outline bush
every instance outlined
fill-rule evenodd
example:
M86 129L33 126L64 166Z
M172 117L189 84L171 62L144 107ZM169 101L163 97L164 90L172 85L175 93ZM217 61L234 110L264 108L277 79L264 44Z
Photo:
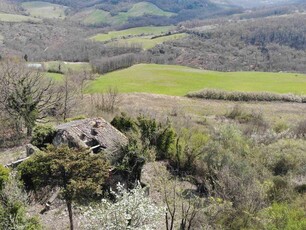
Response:
M262 154L260 158L262 162L274 175L278 175L283 176L288 174L293 175L306 176L306 144L305 140L281 140L269 145L262 148Z
M250 112L252 113L247 112L238 104L236 105L235 105L231 111L225 115L227 118L236 120L240 122L241 123L251 123L258 126L267 126L267 122L265 121L263 116L262 113L256 112Z
M127 116L125 113L121 113L121 115L120 116L116 116L111 122L112 125L120 131L123 132L135 131L137 130L137 126L136 121L132 119L133 118Z
M288 230L297 230L306 229L306 212L302 208L296 207L292 207L292 205L290 205L282 203L274 203L272 206L262 211L261 215L263 216L264 224L263 222L264 228L264 229L271 230L279 229Z
M41 226L37 217L30 217L26 211L27 199L27 195L23 190L18 180L14 176L10 176L1 192L0 193L1 197L0 204L0 229L13 229L36 230L42 230L42 226Z
M297 136L303 138L301 137L306 137L306 120L299 122L295 129L294 130L294 134Z
M38 126L34 129L31 141L31 143L39 148L46 148L48 144L51 144L56 133L56 130L51 126Z
M288 126L284 121L279 121L274 125L273 130L277 133L281 133L287 130L288 130L289 127Z
M282 176L277 176L273 178L273 184L271 188L269 189L268 193L268 197L271 202L280 202L291 201L292 199L295 195L293 188L290 185L287 179L288 178L280 177Z
M170 159L173 155L175 147L176 139L176 133L172 127L170 123L165 124L159 123L154 119L147 118L143 116L139 116L136 120L130 117L127 117L124 113L120 116L116 116L111 123L115 127L119 130L126 133L130 138L130 140L138 142L138 141L142 142L137 145L138 151L143 153L143 155L146 155L146 152L150 151L155 148L157 159Z
M2 190L5 184L5 182L7 182L9 178L9 170L0 164L0 191Z

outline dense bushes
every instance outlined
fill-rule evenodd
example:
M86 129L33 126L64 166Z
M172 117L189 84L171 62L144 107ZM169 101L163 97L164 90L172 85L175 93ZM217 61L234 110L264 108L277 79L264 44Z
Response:
M48 144L52 144L53 139L56 133L56 130L51 126L36 126L34 130L33 131L32 140L31 138L31 143L39 148L43 148L47 147Z
M300 178L306 178L306 154L304 140L300 139L294 140L281 140L259 145L251 138L240 130L234 125L227 125L215 128L213 132L205 132L189 126L189 130L181 128L166 135L160 135L167 140L168 136L170 141L160 142L162 146L158 145L158 134L167 132L169 127L160 125L155 119L146 118L142 116L135 119L123 115L115 118L113 124L134 139L133 146L130 150L141 149L149 153L155 152L157 160L167 160L169 168L173 175L188 179L197 187L196 194L202 197L212 197L230 205L225 209L221 209L212 222L213 227L225 229L272 229L279 225L278 214L287 219L283 226L294 226L293 220L301 219L302 223L295 226L303 226L302 214L306 211L300 208L297 213L281 213L289 207L282 202L291 203L305 193L302 182L298 182ZM228 118L236 120L240 123L246 123L251 124L261 118L245 111L241 107L237 106L227 114ZM206 218L210 218L210 213L200 214ZM275 216L265 216L268 212L275 213Z
M265 92L247 92L227 91L215 89L206 89L198 92L188 93L187 96L190 97L208 99L219 100L240 101L266 101L270 102L274 101L289 102L306 103L306 97L304 96L300 96L292 94L280 94Z
M0 200L0 229L3 230L11 229L38 230L42 230L42 227L39 222L37 217L29 217L29 213L26 212L27 200L27 196L23 190L18 180L13 175L7 178L7 175L5 171L6 178L4 183L0 192L1 199Z
M172 124L165 124L159 123L154 119L150 119L143 116L140 116L135 119L128 117L124 114L121 114L121 116L116 116L111 123L115 127L119 130L125 132L130 138L132 145L137 146L136 148L139 154L143 155L148 158L165 159L170 159L174 152L176 134L171 125ZM154 156L148 156L153 153ZM134 142L141 142L137 144Z
M263 225L267 230L282 229L290 229L295 230L306 229L306 210L297 206L296 204L291 204L291 205L284 203L274 203L272 206L262 211L261 214Z
M267 146L263 150L263 154L262 158L263 162L271 172L275 175L285 175L289 174L306 176L306 167L305 169L306 161L306 149L305 140L281 140L277 142Z

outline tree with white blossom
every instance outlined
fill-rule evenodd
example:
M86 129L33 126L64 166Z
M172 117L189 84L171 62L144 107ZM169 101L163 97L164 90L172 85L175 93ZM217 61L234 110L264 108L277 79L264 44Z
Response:
M119 184L117 186L117 192L111 191L111 193L116 198L114 203L106 199L102 199L101 203L95 206L91 206L88 210L85 211L81 219L82 227L93 230L98 229L119 230L123 229L136 230L147 230L156 229L159 224L162 223L165 215L165 209L156 205L146 194L146 190L138 184L135 188L129 191L125 189L123 185Z

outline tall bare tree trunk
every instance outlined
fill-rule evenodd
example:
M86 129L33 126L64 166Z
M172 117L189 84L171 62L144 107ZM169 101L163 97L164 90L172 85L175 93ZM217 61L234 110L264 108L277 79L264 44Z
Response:
M74 230L73 217L72 206L72 202L70 201L66 201L68 211L69 215L70 226L70 230Z

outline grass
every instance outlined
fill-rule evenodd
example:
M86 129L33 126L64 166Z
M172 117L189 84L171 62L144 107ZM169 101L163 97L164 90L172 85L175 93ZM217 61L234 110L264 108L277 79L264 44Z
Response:
M213 88L233 91L256 92L265 91L279 93L285 93L306 94L306 76L301 74L289 73L246 72L217 72L200 70L182 66L145 64L139 64L127 69L113 72L102 76L90 83L87 89L87 93L98 93L103 91L110 87L117 87L120 93L141 92L180 96L186 95L188 92L200 90L206 88Z
M45 76L55 81L55 82L59 82L63 80L63 75L62 74L52 73L45 73Z
M91 71L91 66L89 63L81 62L66 62L54 61L50 61L48 62L44 62L43 65L47 72L49 70L54 71L58 71L59 69L59 65L61 66L60 69L62 72L66 73L70 70L69 69L73 71Z
M148 2L140 2L135 4L134 4L132 8L127 12L128 17L137 17L145 15L150 15L161 16L170 17L176 15L173 13L164 11L153 4Z
M155 47L156 45L164 43L164 42L182 38L188 35L184 33L179 33L181 34L175 34L167 36L157 37L159 38L152 39L151 36L136 37L125 39L121 39L117 41L109 43L112 45L129 44L129 45L133 44L137 44L141 45L143 49L150 49Z
M129 18L138 17L145 15L149 15L160 16L170 17L177 14L173 13L164 11L153 4L148 2L140 2L135 4L126 12L120 12L116 15L112 16L109 12L101 10L95 10L88 13L89 12L84 12L86 16L82 20L84 24L91 25L102 24L121 25L125 24L128 20Z
M85 18L83 22L87 25L92 25L97 24L108 23L108 21L111 17L110 13L106 11L100 10L94 10L87 16Z
M31 1L33 2L28 2L22 3L22 7L26 9L29 14L34 17L47 18L53 18L64 19L65 17L65 9L66 11L67 7L61 5L48 3L49 2L35 1Z
M92 37L91 39L96 41L103 42L109 41L113 39L119 39L125 37L133 36L152 35L157 35L164 34L168 32L174 28L173 26L165 26L159 27L153 26L150 26L146 27L138 27L124 30L118 31L112 31L106 34L96 34L98 35Z
M36 23L41 22L41 20L36 18L22 15L12 14L0 13L0 22L17 22L15 23L20 22L32 22Z

